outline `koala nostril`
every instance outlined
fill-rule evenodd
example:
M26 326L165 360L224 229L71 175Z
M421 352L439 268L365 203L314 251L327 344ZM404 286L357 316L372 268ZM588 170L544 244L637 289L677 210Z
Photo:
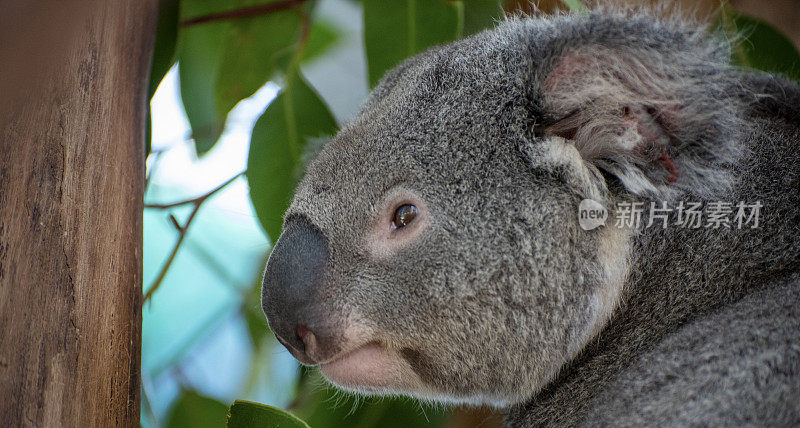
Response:
M317 349L316 337L314 333L309 328L301 324L296 327L295 331L296 337L303 346L303 350L308 356L312 358L316 358Z
M309 329L306 326L302 325L298 325L295 332L296 334L297 339L298 338L300 342L305 344L306 340L306 336L310 333Z

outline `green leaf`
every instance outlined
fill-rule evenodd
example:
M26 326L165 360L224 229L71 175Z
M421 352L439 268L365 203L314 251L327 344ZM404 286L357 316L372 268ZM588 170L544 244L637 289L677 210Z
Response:
M230 406L230 415L227 422L227 428L259 428L263 427L280 428L310 428L307 424L289 412L274 407L242 400L237 400Z
M145 117L145 130L144 134L145 144L145 161L151 152L152 132L151 116L150 109L148 104Z
M800 55L790 40L770 25L760 20L734 12L730 7L725 7L722 12L721 25L728 37L736 41L733 47L732 60L734 64L753 68L775 73L779 73L796 80L800 79ZM737 41L736 36L741 37Z
M217 105L221 111L228 112L241 100L250 96L254 93L277 73L281 73L286 71L298 45L302 29L302 22L299 14L292 10L271 13L264 17L237 21L232 30L222 61L222 65L219 72L217 90ZM335 27L321 22L312 23L302 54L302 60L307 61L319 56L334 44L339 35Z
M487 28L493 27L498 20L503 18L502 0L463 0L463 8L464 18L463 33L465 36L479 32Z
M261 305L261 275L259 275L259 280L246 294L242 302L241 312L244 319L254 347L260 346L264 337L269 335L270 330Z
M175 52L177 41L179 0L161 0L159 3L158 20L151 67L148 90L148 101L153 97L158 86L166 74L175 62ZM149 103L148 103L145 124L145 160L150 153L151 149L151 123Z
M295 9L279 10L253 17L214 21L182 27L179 37L178 58L183 102L191 127L197 153L202 155L212 148L222 133L227 115L238 102L250 96L268 81L281 74L286 73L290 60L301 45L302 29L302 19L297 10L304 9L304 13L311 13L305 5L298 5ZM219 2L211 2L199 0L182 0L181 18L186 19L251 5L271 2L248 0L227 0ZM332 27L321 24L312 24L304 52L309 52L302 58L307 59L319 55L332 45L338 35Z
M313 428L334 428L349 426L364 428L442 427L447 419L447 414L409 398L371 398L359 399L357 404L352 396L343 396L333 388L319 388L325 382L317 370L309 371L305 369L306 376L299 388L298 397L295 402L299 404L296 413Z
M367 57L369 81L371 87L375 86L386 71L398 65L401 61L434 45L445 43L457 39L463 30L463 9L461 3L444 0L363 0L364 20L364 39Z
M335 25L322 21L318 21L313 23L303 54L302 61L310 61L318 57L337 43L341 37L341 32Z
M301 19L295 10L286 10L268 14L260 17L233 21L225 40L221 63L217 77L217 86L215 92L217 107L221 114L226 115L239 101L250 96L268 81L280 66L285 64L285 58L291 56L300 35Z
M568 8L570 12L577 13L584 13L588 11L588 8L579 0L561 0Z
M345 400L336 399L333 392L327 398L318 402L316 410L308 420L308 424L316 428L337 428L343 426L370 428L436 427L443 426L446 416L440 411L428 407L423 410L423 405L410 398L375 398L363 400L356 405L351 397Z
M276 242L281 229L283 215L291 200L294 188L301 172L303 152L309 139L334 135L337 128L336 123L326 105L300 75L295 74L289 77L283 89L255 124L251 140L247 172L251 200L263 228L272 242Z
M187 390L183 390L168 412L166 426L170 428L217 428L223 426L226 420L227 412L227 406L219 401L201 395L193 391Z
M159 0L158 20L153 55L148 92L148 100L151 99L155 91L165 75L175 62L175 51L177 42L179 11L179 0Z
M211 149L221 134L226 113L219 110L216 103L216 94L217 76L220 68L225 45L224 41L231 28L231 23L224 22L212 22L183 29L179 37L178 54L181 97L192 130L192 134L198 154L202 154ZM185 5L193 2L184 2Z

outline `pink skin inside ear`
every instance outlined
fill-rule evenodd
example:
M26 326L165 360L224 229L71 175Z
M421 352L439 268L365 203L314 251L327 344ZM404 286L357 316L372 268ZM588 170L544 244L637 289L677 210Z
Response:
M666 180L670 184L678 181L679 171L666 149L672 144L670 137L676 130L681 122L680 107L674 100L669 98L649 103L625 105L621 112L621 126L634 130L641 138L636 147L612 147L607 150L629 150L635 155L646 156L651 149L655 150L655 157L651 158L654 164L664 168L668 173ZM549 93L577 91L576 87L594 84L595 78L605 75L601 80L606 80L619 86L619 90L637 90L637 85L625 80L625 73L615 72L615 67L619 66L618 62L626 62L625 58L617 58L609 57L609 53L601 50L596 52L588 51L575 51L564 53L554 65L544 82L544 90ZM570 140L576 138L578 127L586 124L579 121L575 123L562 120L563 123L550 126L547 132ZM614 94L608 94L612 99Z
M558 85L564 81L574 78L575 74L587 69L588 69L591 64L591 59L580 54L566 54L559 59L548 75L545 81L545 90L548 91L556 90Z
M670 174L667 178L666 181L670 183L676 182L678 178L678 171L673 161L666 152L664 149L659 160L666 168Z

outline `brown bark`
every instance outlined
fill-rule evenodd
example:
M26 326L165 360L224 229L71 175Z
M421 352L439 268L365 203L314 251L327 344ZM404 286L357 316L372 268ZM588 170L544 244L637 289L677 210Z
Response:
M0 426L138 426L141 328L143 133L147 82L157 11L157 0L38 0L0 1L0 64L0 92L10 97L0 111Z

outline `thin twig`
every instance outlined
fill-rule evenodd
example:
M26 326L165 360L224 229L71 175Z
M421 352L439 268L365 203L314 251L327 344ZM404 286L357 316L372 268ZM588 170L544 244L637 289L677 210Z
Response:
M217 21L250 17L262 15L293 8L298 5L302 5L307 0L285 0L265 4L250 6L232 10L205 15L192 18L183 21L179 24L184 27L210 22Z
M210 197L228 185L246 172L240 172L217 187L204 195L189 200L168 204L148 204L144 206L147 208L153 208L164 209L192 203L195 206L183 226L179 225L172 215L171 217L174 226L178 229L179 235L178 239L165 263L162 267L157 277L144 295L143 302L147 302L160 286L184 241L191 224L203 203Z
M144 296L143 302L147 302L152 296L154 292L158 289L176 256L185 238L187 230L199 209L200 205L196 204L185 225L179 229L179 237L174 247L167 260L163 266L158 276L149 288Z
M304 11L300 11L301 18L302 22L301 33L298 45L298 49L301 53L300 54L302 57L302 53L305 49L310 34L311 28L311 19L309 14Z
M172 203L164 204L145 204L144 208L161 209L168 209L173 207L195 203L201 203L208 198L220 190L228 185L240 176L244 174L247 171L242 171L226 181L222 184L205 194L198 197Z

